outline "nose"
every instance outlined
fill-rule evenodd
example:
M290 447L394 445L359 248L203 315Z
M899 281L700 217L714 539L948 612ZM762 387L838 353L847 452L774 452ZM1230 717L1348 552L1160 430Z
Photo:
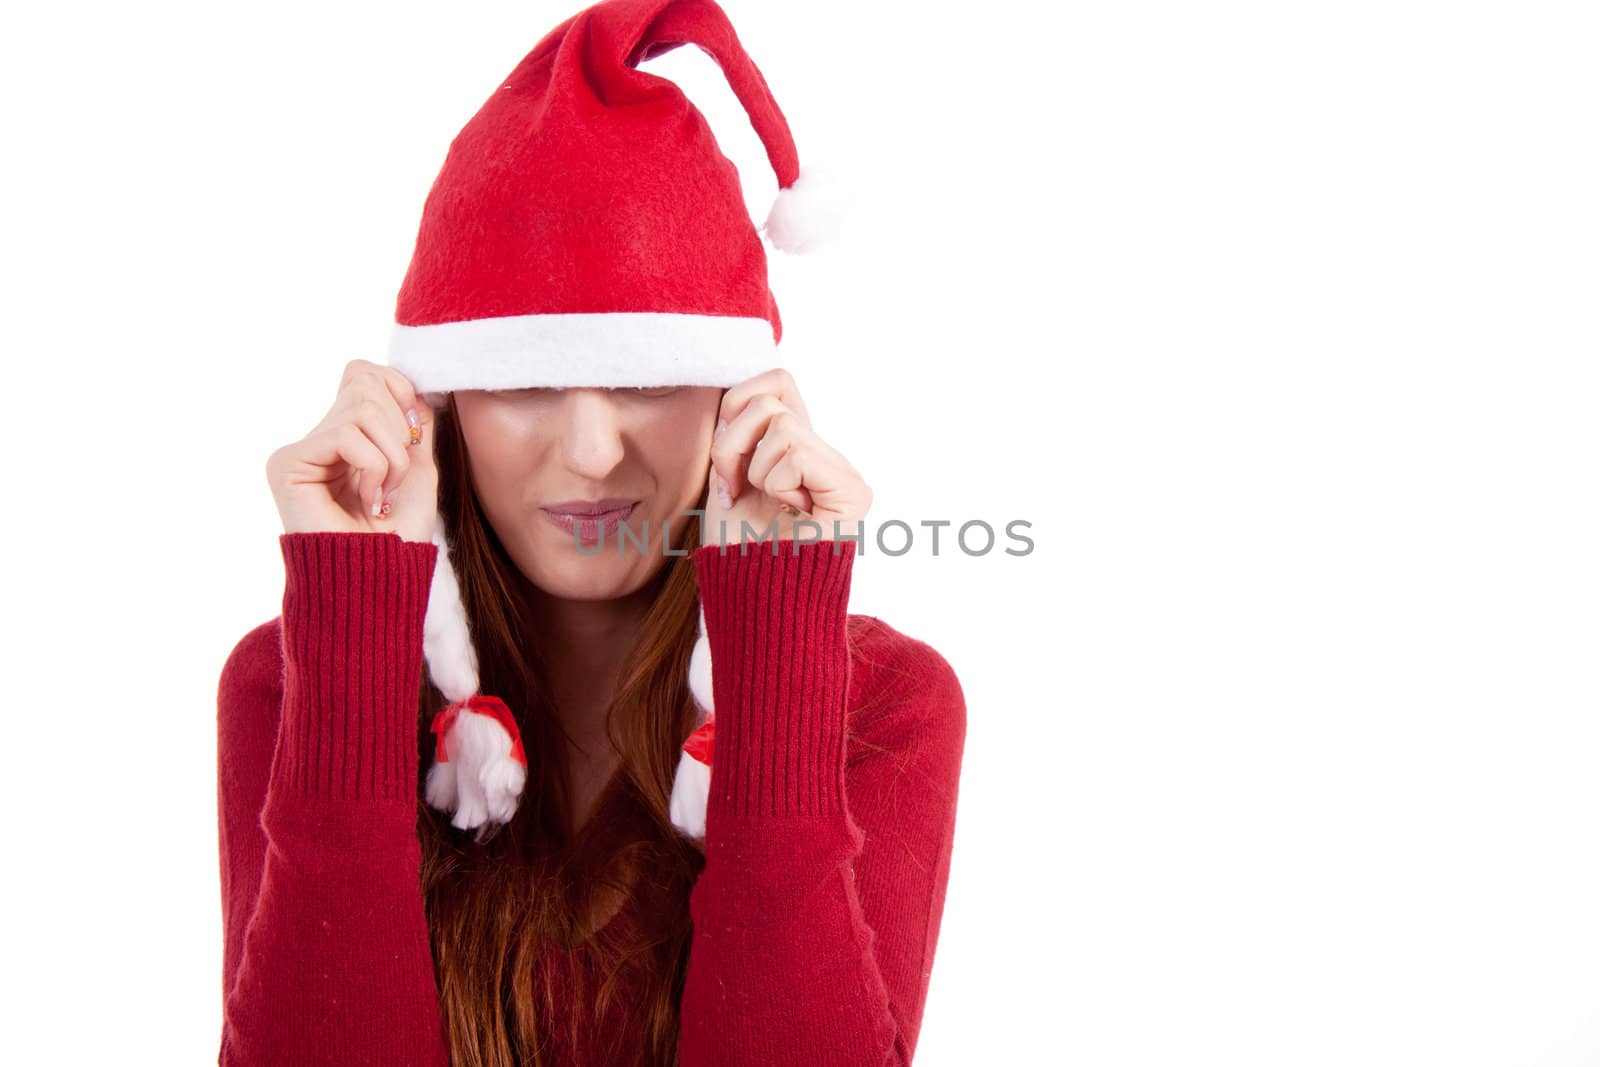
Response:
M620 414L606 390L598 388L569 388L562 391L562 445L564 461L570 470L586 479L600 482L622 461L625 452Z

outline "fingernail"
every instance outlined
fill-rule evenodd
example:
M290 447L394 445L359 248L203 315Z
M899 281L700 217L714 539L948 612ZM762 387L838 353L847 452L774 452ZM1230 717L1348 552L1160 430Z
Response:
M382 496L381 494L375 498L371 508L371 517L376 518L381 517L382 501Z
M722 434L728 425L726 419L719 419L714 434L714 440L718 439Z
M420 422L419 417L414 409L406 409L405 417L409 427L409 436L408 445L414 445L420 443L422 434L420 428Z
M721 505L724 509L731 509L732 503L727 484L724 478L719 474L715 476L715 485L719 501Z

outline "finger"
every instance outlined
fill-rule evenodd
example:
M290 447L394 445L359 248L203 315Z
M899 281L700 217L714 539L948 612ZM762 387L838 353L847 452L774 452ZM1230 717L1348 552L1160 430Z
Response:
M788 409L792 411L809 427L811 423L808 411L792 375L785 368L773 368L730 387L724 394L719 409L719 418L727 421L731 424L755 396L765 394L773 396Z
M433 409L405 375L394 368L359 359L348 363L341 383L341 388L349 388L353 382L366 382L369 396L379 384L389 393L407 423L407 445L415 445L426 439L434 419ZM410 432L414 424L417 432ZM408 418L407 412L415 413Z
M793 505L811 515L819 509L847 511L852 504L863 507L871 497L858 473L841 454L812 433L806 431L798 434L758 480L754 461L751 468L752 484L771 497Z
M797 442L786 451L758 483L751 479L768 497L792 506L802 512L810 514L814 507L814 501L807 487L807 477L803 446Z
M817 452L822 461L818 469L839 470L847 472L853 477L858 477L846 458L811 428L792 421L780 413L770 420L767 432L762 439L762 443L774 438L774 424L782 424L782 432L793 442L802 444L807 450ZM761 451L761 442L757 447L746 470L747 477L751 483L755 483L758 469L764 474L768 472L771 465L758 459Z
M365 515L372 516L372 500L376 495L381 506L381 497L374 491L380 486L388 468L388 462L382 451L357 424L346 422L305 438L305 449L300 458L320 469L323 475L320 481L329 481L347 471L351 473L352 491L356 493L359 506ZM368 491L362 492L361 483L364 479Z
M716 506L721 507L721 501L717 489L718 473L715 466L710 466L707 473L705 502L708 510L716 501Z
M376 370L395 401L407 423L408 437L406 443L410 445L421 444L423 440L431 439L431 429L434 419L433 409L405 375L391 367L379 366ZM417 432L410 432L413 425Z
M384 495L396 488L403 482L412 462L408 450L410 430L402 411L386 390L380 399L367 394L356 400L351 419L381 451L387 462L387 471L371 484L380 503Z
M745 473L748 485L763 489L769 473L778 462L810 432L801 424L796 416L785 410L773 414L768 420L766 430L754 449Z
M428 441L428 447L416 450L416 458L428 463L433 462L432 433L435 420L433 410L421 396L417 393L415 405L404 412L408 435L406 442L407 447L421 446Z
M713 465L726 481L732 498L736 499L748 483L744 471L750 454L766 432L773 417L789 411L774 394L764 393L751 398L740 413L731 420L713 443L711 457Z
M346 364L340 383L341 391L362 378L371 378L382 382L392 394L401 410L414 407L421 398L405 375L394 368L362 359L355 359Z

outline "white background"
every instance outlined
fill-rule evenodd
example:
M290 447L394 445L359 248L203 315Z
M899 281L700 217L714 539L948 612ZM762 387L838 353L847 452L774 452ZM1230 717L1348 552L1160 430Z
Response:
M818 426L877 490L874 518L1031 521L1031 556L912 553L859 559L852 605L940 648L962 677L970 717L953 868L918 1065L1600 1065L1600 601L1596 326L1600 257L1599 39L1579 3L782 3L730 0L725 7L791 120L803 160L830 165L854 195L848 233L813 257L771 256L786 348ZM283 573L264 460L322 418L347 359L380 359L423 199L452 136L544 32L578 5L523 3L19 4L0 29L5 142L3 268L10 552L6 1028L13 1062L214 1062L220 1030L220 918L215 819L217 674L235 640L280 611ZM710 58L686 47L646 66L685 85L739 167L757 220L777 189L758 142Z

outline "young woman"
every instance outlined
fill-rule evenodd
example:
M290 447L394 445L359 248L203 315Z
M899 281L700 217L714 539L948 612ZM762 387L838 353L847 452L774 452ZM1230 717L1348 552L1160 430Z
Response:
M219 817L225 935L223 1064L909 1064L917 1044L948 878L966 715L960 686L948 663L931 647L847 606L850 578L872 493L856 470L817 434L792 376L774 358L780 327L736 178L683 97L633 64L687 40L712 52L751 111L786 191L803 189L782 119L719 9L705 0L607 0L552 30L460 135L430 198L399 304L390 366L353 360L322 423L268 460L286 575L282 614L245 635L224 666L219 687ZM440 769L467 776L474 738L440 725L465 720L493 693L501 760L516 778L480 809L431 788ZM698 824L689 830L670 810L702 704L715 705L717 732ZM659 149L648 178L614 161L622 143ZM709 652L714 696L690 691L698 638ZM795 223L776 208L765 229L779 245ZM470 644L451 645L452 612ZM617 552L623 526L644 538Z

